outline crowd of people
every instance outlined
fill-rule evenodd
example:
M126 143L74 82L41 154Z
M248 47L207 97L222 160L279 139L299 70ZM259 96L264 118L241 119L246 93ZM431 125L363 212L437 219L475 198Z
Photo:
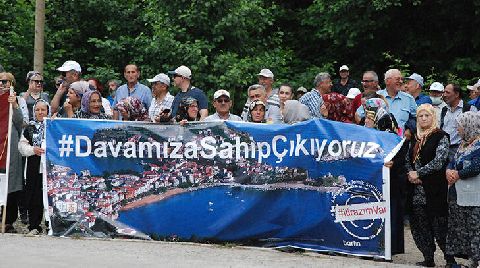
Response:
M44 78L41 73L33 71L27 73L28 89L17 96L17 92L7 93L15 84L15 77L9 72L0 72L0 97L8 98L13 107L11 143L19 146L11 146L6 232L16 232L13 223L17 220L19 208L26 212L30 232L37 235L43 231L40 225L43 212L41 164L45 150L43 119L49 117L146 121L160 124L185 123L195 121L227 120L271 124L292 124L314 118L320 118L358 125L403 136L406 140L394 159L384 165L390 168L391 188L392 254L404 253L404 215L408 215L414 242L425 258L418 265L434 268L435 241L443 252L448 268L456 265L456 257L469 258L472 267L477 267L480 256L480 81L468 87L470 102L465 101L461 86L454 83L433 82L427 88L422 76L416 73L404 78L399 69L388 69L384 75L385 89L380 87L379 77L375 71L364 71L360 84L349 77L349 66L344 65L339 68L339 79L334 81L329 73L321 72L315 76L312 90L301 87L295 90L286 82L275 89L275 76L270 69L261 69L258 74L258 83L249 86L247 92L248 98L240 115L231 113L232 103L230 92L224 89L215 90L212 102L215 112L209 115L209 101L204 91L192 85L192 72L187 66L182 66L147 80L150 87L139 82L140 68L133 63L124 67L125 85L114 79L108 81L105 88L96 78L83 79L81 65L75 61L66 61L58 70L59 76L54 79L57 90L52 98L43 90ZM171 85L179 91L174 97L171 93Z

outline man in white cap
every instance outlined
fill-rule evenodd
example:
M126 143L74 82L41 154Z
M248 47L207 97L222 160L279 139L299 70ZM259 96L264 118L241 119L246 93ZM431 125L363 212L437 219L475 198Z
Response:
M438 82L434 82L430 85L429 90L429 96L432 102L431 103L434 108L435 108L437 117L438 125L440 125L441 112L443 108L447 106L443 99L444 87L442 83Z
M169 115L174 98L169 92L170 78L165 73L160 73L151 79L147 79L151 84L153 100L149 108L149 116L152 122L169 122Z
M146 109L150 107L152 99L152 96L150 88L138 82L140 75L140 71L138 66L134 64L127 64L124 70L124 76L127 81L127 83L121 86L117 89L113 104L112 106L115 107L117 103L128 97L134 97L139 99L143 104ZM122 120L121 115L118 110L114 108L114 112L113 119L118 120Z
M341 94L345 96L348 94L348 90L351 88L358 88L357 82L354 80L349 78L349 67L346 65L342 65L339 69L339 71L340 79L334 81L333 84L332 91Z
M214 94L214 98L213 105L216 111L215 113L205 118L204 121L229 120L232 121L242 121L242 119L238 116L230 113L230 110L232 106L232 101L231 101L229 92L225 90L221 89L217 90Z
M421 93L422 89L424 85L424 80L422 76L416 73L413 73L413 74L406 78L404 79L406 80L405 85L406 91L414 98L417 105L418 106L422 104L432 104L432 103L431 99L427 96Z
M171 116L175 118L177 111L182 99L189 97L196 99L198 103L200 116L200 120L202 120L208 116L208 100L203 90L193 86L191 83L192 73L190 69L183 65L177 68L173 71L169 71L168 73L173 76L173 85L181 90L179 91L175 97L172 105L172 109Z
M259 73L257 74L258 78L258 84L263 86L265 88L266 94L266 98L267 106L274 106L279 108L280 110L280 101L278 93L278 88L273 88L274 79L274 75L272 71L268 69L261 69ZM241 117L244 119L246 119L248 115L249 111L250 103L250 99L247 99L247 100L244 106Z
M469 96L471 100L467 103L474 106L479 110L480 110L480 78L475 85L471 86L467 86L467 88L469 91Z
M58 88L51 102L51 106L52 114L58 111L58 108L63 106L65 102L66 98L66 94L68 90L70 84L81 80L81 72L82 70L80 64L75 61L69 60L64 62L62 66L56 69L61 73L62 79L63 81Z

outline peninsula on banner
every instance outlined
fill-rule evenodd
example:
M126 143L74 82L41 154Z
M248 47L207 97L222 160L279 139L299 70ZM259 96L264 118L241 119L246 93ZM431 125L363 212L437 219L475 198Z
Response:
M120 228L106 228L96 215L100 215L130 226L129 233L142 232L156 239L203 241L231 241L241 243L258 244L262 241L276 241L277 246L289 245L363 255L385 256L386 221L388 210L383 192L384 183L382 169L385 157L396 147L400 140L389 134L324 120L314 120L294 125L269 125L229 122L216 122L189 124L185 126L127 122L103 121L63 120L47 120L47 188L49 199L49 212L54 235L63 235L74 224L80 223L87 229L109 235L121 233Z

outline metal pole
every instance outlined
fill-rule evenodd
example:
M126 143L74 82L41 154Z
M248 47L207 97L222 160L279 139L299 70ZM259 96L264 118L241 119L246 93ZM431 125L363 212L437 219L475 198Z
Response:
M43 74L44 60L44 46L45 24L45 0L36 0L35 15L35 26L34 61L34 70L39 72Z

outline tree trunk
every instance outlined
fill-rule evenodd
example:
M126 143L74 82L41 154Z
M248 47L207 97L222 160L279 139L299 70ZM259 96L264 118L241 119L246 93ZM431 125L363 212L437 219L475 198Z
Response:
M44 61L44 45L45 23L45 0L36 0L35 17L35 33L34 56L34 70L43 73Z

